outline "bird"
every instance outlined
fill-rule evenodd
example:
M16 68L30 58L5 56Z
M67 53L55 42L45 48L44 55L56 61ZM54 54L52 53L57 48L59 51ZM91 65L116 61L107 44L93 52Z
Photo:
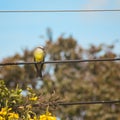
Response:
M34 57L34 62L44 62L45 56L45 48L41 46L35 48L33 53ZM35 63L35 67L37 72L37 75L41 78L42 78L42 74L43 64L41 63L42 64Z

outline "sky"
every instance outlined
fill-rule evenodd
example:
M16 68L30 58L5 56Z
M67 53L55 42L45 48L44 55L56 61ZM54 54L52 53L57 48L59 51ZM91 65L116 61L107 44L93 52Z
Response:
M102 43L107 44L112 44L115 40L119 40L120 38L120 12L102 12L80 13L52 13L48 12L50 13L0 13L0 60L1 60L6 57L13 55L16 53L20 53L21 54L23 49L27 48L27 49L31 50L37 46L42 45L44 46L47 39L46 31L48 27L52 30L53 36L53 40L55 41L61 34L65 33L63 37L68 37L71 35L76 39L78 43L84 47L89 47L90 44L93 44L98 45ZM60 0L25 0L0 0L0 10L75 10L98 9L120 9L120 0ZM118 42L116 46L115 51L119 53L120 49L120 43Z

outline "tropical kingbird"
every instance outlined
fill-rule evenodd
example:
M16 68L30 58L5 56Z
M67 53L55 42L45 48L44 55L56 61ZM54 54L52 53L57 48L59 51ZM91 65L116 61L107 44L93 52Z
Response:
M41 47L38 47L35 49L33 55L34 53L34 61L37 62L44 62L45 53L45 49L44 48L40 46ZM40 64L36 63L35 65L37 73L40 78L42 78L42 72L43 64Z

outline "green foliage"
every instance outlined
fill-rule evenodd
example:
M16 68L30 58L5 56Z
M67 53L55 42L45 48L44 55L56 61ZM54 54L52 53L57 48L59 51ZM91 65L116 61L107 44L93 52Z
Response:
M21 94L22 90L20 88L19 90L17 86L15 90L11 89L11 90L6 87L3 80L0 80L0 94L1 92L0 97L0 108L6 107L6 106L10 107L14 107L14 105L20 105L22 102L22 98Z
M52 95L47 96L47 100L46 97L41 94L42 95L37 95L34 90L29 87L27 89L27 94L28 95L24 96L21 94L22 90L17 87L15 88L17 89L8 89L4 83L4 81L2 80L0 80L0 93L1 91L0 98L0 120L16 120L20 119L25 120L41 120L47 116L50 116L47 118L52 118L51 112L50 114L47 108L47 113L42 115L41 116L42 119L40 119L40 114L46 111L46 108L50 105L52 106L56 104L57 102L56 96ZM54 119L52 120L56 120L55 116Z

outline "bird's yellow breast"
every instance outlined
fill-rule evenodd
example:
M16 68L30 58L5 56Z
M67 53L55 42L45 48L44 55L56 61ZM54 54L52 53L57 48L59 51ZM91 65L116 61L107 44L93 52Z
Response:
M41 49L36 49L34 52L34 57L36 62L40 62L44 60L44 56L45 54L43 50Z

